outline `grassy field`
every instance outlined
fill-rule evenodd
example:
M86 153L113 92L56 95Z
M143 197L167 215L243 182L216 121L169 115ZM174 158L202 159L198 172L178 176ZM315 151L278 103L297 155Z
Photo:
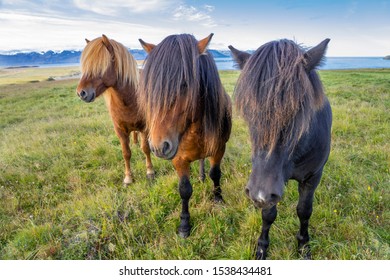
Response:
M261 225L260 212L254 208L243 192L250 170L250 145L246 124L234 114L233 130L222 166L222 186L225 204L216 206L212 202L212 183L209 178L202 184L197 178L197 163L192 166L194 192L190 204L193 228L189 239L182 239L177 236L181 201L177 189L178 179L170 162L153 157L157 177L151 184L146 180L143 154L137 145L132 145L132 164L135 183L128 187L122 186L123 164L120 147L102 98L91 105L80 102L75 93L77 80L48 81L50 77L71 75L75 69L32 69L12 73L8 70L0 70L0 259L253 259ZM334 120L332 136L332 151L321 183L315 195L314 210L310 226L312 252L315 259L390 259L390 70L360 70L356 71L321 71L320 75L333 108ZM298 259L295 235L299 225L295 210L298 195L296 182L289 182L278 212L278 217L270 232L269 259ZM232 94L239 71L222 71L221 76L226 90Z
M48 81L68 79L70 77L79 75L80 71L78 66L70 66L66 67L50 67L46 68L26 67L19 67L8 69L5 68L3 69L0 68L0 85L18 84L33 83L37 83L43 81Z

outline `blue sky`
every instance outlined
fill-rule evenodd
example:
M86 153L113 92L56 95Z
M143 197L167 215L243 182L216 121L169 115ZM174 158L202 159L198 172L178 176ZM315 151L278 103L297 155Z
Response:
M326 38L331 38L327 56L384 56L390 54L390 1L360 1L306 0L302 1L282 0L253 1L245 0L226 1L218 0L97 0L40 0L36 1L18 0L0 0L0 52L15 50L43 50L82 49L85 43L84 38L92 39L104 33L109 37L117 40L131 48L141 48L137 38L141 38L148 42L157 43L170 34L189 33L200 39L211 33L215 34L209 48L226 49L230 44L240 49L256 49L261 45L274 39L289 38L308 47L313 46Z

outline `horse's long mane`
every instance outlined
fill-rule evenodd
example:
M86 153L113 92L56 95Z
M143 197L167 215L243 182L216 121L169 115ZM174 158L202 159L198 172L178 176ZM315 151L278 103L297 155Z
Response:
M110 43L113 49L113 57L104 44L101 36L89 42L83 50L80 61L82 75L94 77L104 76L107 71L112 64L113 58L115 62L115 69L119 85L125 85L130 83L135 90L138 86L139 74L136 61L126 48L120 43L110 38Z
M245 65L235 88L235 102L238 110L251 125L250 129L254 150L267 150L270 156L278 143L288 148L290 155L303 134L308 130L314 113L324 105L324 95L322 85L315 70L308 72L305 68L305 50L292 41L284 39L279 41L272 41L262 46L253 53Z
M140 107L145 109L146 122L152 130L154 125L161 125L161 121L167 113L172 110L176 110L177 101L178 97L185 97L184 112L180 117L192 121L200 120L203 126L203 132L209 151L214 151L217 145L221 131L222 120L226 113L226 108L228 100L220 80L215 63L211 55L207 52L200 54L197 45L197 41L192 35L186 34L168 36L152 50L146 60L140 82Z

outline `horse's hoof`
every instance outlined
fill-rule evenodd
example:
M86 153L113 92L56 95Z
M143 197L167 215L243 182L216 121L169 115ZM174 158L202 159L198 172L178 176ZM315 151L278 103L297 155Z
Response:
M214 199L214 203L221 204L225 203L225 202L222 196L215 196Z
M262 249L261 249L257 251L256 254L256 260L266 260L267 254L266 256L266 251L265 251Z
M312 260L312 258L310 250L309 251L307 250L303 250L305 251L300 251L301 258L304 260Z
M298 252L299 252L300 257L304 260L312 260L311 249L309 245L307 244L306 244L302 246L299 246Z
M123 182L124 186L127 186L133 183L133 179L129 176L126 176Z
M147 172L146 176L148 180L154 180L155 178L155 171L151 168L147 168Z
M147 179L151 181L155 179L155 173L147 173L146 178L147 176Z
M190 233L190 229L180 229L179 227L178 231L178 235L182 238L184 238L184 239L189 237Z

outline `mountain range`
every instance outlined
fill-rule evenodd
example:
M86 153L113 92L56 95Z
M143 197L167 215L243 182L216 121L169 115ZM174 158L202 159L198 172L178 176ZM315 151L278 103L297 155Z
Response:
M81 51L71 50L67 50L55 52L55 51L50 50L45 52L14 52L6 54L0 54L0 67L8 67L31 66L49 65L58 64L78 64L80 60ZM220 50L208 50L213 56L215 58L231 58L230 51ZM144 60L147 55L145 51L141 49L131 49L130 52L136 60Z

